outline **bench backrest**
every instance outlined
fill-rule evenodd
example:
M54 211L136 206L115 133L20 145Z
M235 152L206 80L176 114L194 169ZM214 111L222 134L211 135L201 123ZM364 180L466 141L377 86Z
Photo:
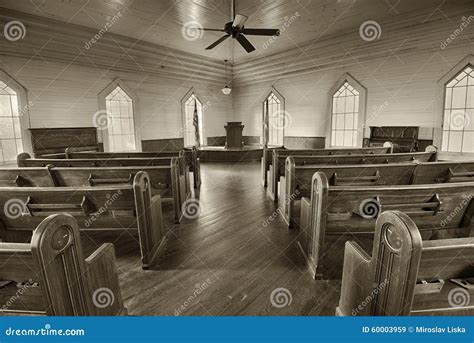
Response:
M108 289L113 292L114 300L109 306L102 308L93 305L91 287L94 281L88 279L90 270L84 258L78 226L73 217L65 214L58 214L42 220L33 232L31 243L0 243L0 279L14 282L21 285L21 295L6 303L1 310L7 312L19 311L23 313L38 314L45 314L53 316L115 315L124 310L118 283L118 277L113 280L105 280L104 284L114 289ZM113 246L103 246L103 251L111 248L113 253ZM0 289L0 293L8 291L7 287ZM102 273L110 272L102 270ZM109 277L114 273L109 273Z
M54 187L55 185L54 180L48 167L35 167L33 168L6 168L0 169L0 187Z
M420 163L415 171L413 182L415 184L444 183L474 181L474 162L468 162L460 161L458 162L448 162L426 163Z
M49 165L56 167L113 167L136 166L169 166L173 157L143 158L122 158L100 159L33 159L26 153L21 153L17 159L18 167L44 167Z

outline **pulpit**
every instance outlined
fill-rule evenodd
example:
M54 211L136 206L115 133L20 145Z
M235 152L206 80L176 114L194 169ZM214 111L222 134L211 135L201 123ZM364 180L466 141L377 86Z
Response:
M226 126L225 125L226 133L226 143L225 148L228 149L242 149L243 145L242 133L243 131L244 125L242 125L242 122L228 122Z

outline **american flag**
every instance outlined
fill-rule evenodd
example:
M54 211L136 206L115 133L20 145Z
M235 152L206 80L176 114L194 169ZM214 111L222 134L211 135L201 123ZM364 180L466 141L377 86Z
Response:
M193 124L193 125L195 128L195 139L196 143L195 144L196 148L199 148L200 146L200 139L199 122L197 106L197 102L195 98L194 105Z

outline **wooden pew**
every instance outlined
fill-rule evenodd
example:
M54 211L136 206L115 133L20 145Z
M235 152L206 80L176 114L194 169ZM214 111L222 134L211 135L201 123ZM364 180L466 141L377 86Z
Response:
M113 168L109 167L99 168L76 167L64 168L49 168L53 178L57 187L83 187L114 186L132 184L134 177L141 171L146 172L149 177L152 196L156 195L160 195L162 201L169 199L173 203L174 219L175 223L179 223L183 215L182 209L185 203L190 197L190 193L186 193L184 186L180 186L179 175L179 169L176 159L172 159L172 166L138 167L125 167Z
M68 187L92 186L109 183L116 184L121 183L130 184L138 171L142 170L148 172L151 181L152 195L159 194L164 198L168 198L173 199L175 222L179 223L182 217L182 211L183 205L191 196L191 191L189 183L189 174L180 172L179 164L183 160L174 157L168 158L96 159L31 159L27 153L23 153L18 156L18 167L23 168L35 167L38 168L47 166L55 180L55 186ZM66 168L74 168L69 172L63 169Z
M310 270L315 278L320 278L324 272L330 278L340 278L342 262L343 243L348 240L356 240L370 252L373 236L375 220L384 210L400 210L410 215L426 238L441 237L449 237L455 235L468 236L473 224L470 218L474 215L474 203L470 200L474 192L474 182L419 185L374 186L329 186L329 181L325 173L316 172L313 177L310 203L302 202L301 220L307 221L303 218L311 212L309 225L302 225L302 237L300 244L307 259Z
M286 159L285 176L281 178L280 185L280 207L282 211L283 218L289 228L298 226L298 220L300 212L297 206L302 198L311 196L311 192L312 178L315 172L321 172L325 174L328 180L330 186L368 186L366 187L381 185L406 185L411 184L414 172L417 166L415 163L408 163L361 165L324 166L314 165L295 165L294 158L290 156ZM307 225L307 221L303 224Z
M397 185L464 182L474 181L474 162L438 162L402 164L364 165L331 166L305 165L296 166L291 156L286 159L285 176L280 179L280 207L283 213L283 218L289 227L293 227L297 220L300 211L295 207L301 198L310 196L312 179L313 174L318 171L325 173L328 178L330 186L353 185L369 186L384 185Z
M194 187L199 188L201 183L200 174L200 163L197 150L195 148L186 150L172 151L158 151L136 152L110 152L88 151L78 151L74 148L67 148L63 154L56 154L46 155L42 158L67 159L112 159L121 158L119 159L128 158L149 158L176 157L180 159L180 163L184 163L180 167L183 171L187 172L191 171L193 174ZM186 170L186 165L190 169Z
M474 293L449 280L474 278L474 237L433 240L429 241L423 240L415 222L406 214L396 211L390 211L382 214L377 220L371 257L355 242L346 242L341 294L339 304L336 310L336 315L351 316L359 315L366 316L441 315L474 315Z
M17 241L26 231L34 229L47 216L58 213L68 213L75 217L81 230L134 230L138 231L143 269L149 269L157 261L160 254L163 250L167 239L167 233L163 227L160 195L151 196L150 180L146 172L140 171L135 176L132 185L85 187L7 187L1 188L0 197L0 208L4 209L1 213L0 237L7 241Z
M329 165L384 164L415 162L427 162L436 161L437 157L437 152L433 152L414 153L386 154L346 155L316 156L302 156L296 155L292 156L295 166L306 165L320 166ZM280 157L277 151L274 151L273 157L274 159L272 166L272 186L269 191L271 196L275 202L278 202L278 184L280 181L281 176L285 175L286 161L286 157Z
M84 259L77 221L71 216L66 214L56 214L43 219L34 230L30 243L10 243L0 242L0 280L5 281L0 290L0 301L3 305L0 309L0 313L59 316L103 316L126 315L127 311L123 305L115 260L114 246L110 243L103 244L86 259Z
M393 146L390 142L386 142L383 147L359 148L340 148L318 149L288 149L279 147L275 148L265 148L264 146L261 165L262 175L262 183L264 187L267 187L269 180L272 180L273 168L274 154L277 154L280 158L284 159L289 156L324 156L337 155L384 154L393 152Z

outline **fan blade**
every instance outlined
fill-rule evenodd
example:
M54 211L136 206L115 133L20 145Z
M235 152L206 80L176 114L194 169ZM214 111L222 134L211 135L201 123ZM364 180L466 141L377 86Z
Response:
M255 47L248 41L246 37L241 34L238 34L236 38L237 40L248 53L249 53L255 50Z
M206 50L210 50L212 49L221 43L225 40L230 37L230 35L226 35L222 37L218 40L206 48Z
M271 36L279 36L280 34L280 30L276 29L261 29L247 28L243 28L245 29L241 32L248 35Z
M236 14L236 15L233 22L232 26L237 28L242 29L244 25L248 18L249 17L240 14Z
M222 29L213 29L207 28L203 28L199 30L206 31L221 32L226 32Z

